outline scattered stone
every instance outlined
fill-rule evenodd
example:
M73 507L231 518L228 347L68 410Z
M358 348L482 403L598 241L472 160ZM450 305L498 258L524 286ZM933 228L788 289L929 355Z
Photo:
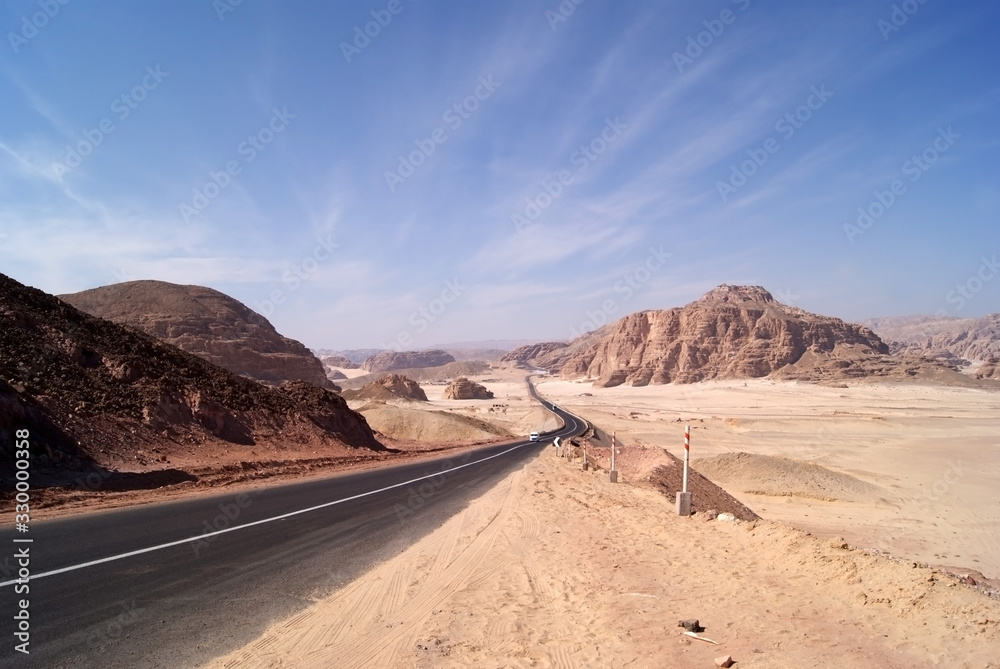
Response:
M735 516L730 513L722 513L717 516L716 520L722 522L730 522L735 520Z
M705 628L701 627L698 619L685 619L679 621L677 627L683 627L686 631L698 633L704 631Z
M830 542L831 547L842 550L849 550L849 545L843 537L837 537Z
M710 509L705 512L705 520L714 520L718 517L719 513L716 509Z
M716 657L715 660L715 666L720 667L727 668L732 666L735 662L729 654L724 656Z

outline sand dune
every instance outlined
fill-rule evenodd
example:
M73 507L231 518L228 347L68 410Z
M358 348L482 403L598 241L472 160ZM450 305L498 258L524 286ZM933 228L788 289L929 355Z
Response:
M882 488L849 475L834 471L820 465L788 458L738 452L693 461L692 467L714 482L729 490L758 495L805 497L828 501L874 501L887 492Z

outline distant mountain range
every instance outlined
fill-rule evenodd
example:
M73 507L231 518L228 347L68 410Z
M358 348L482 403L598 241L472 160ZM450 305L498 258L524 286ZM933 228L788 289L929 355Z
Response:
M992 314L979 318L945 318L930 316L915 316L866 320L862 322L875 331L887 342L894 353L911 353L930 357L950 359L962 366L973 368L977 377L1000 379L1000 314Z

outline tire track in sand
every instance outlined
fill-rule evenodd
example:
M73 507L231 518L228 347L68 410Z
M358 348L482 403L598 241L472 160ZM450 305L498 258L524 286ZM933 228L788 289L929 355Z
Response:
M476 500L462 513L409 549L413 554L409 560L391 560L313 607L270 629L257 641L230 655L210 663L209 667L265 669L279 667L336 667L344 669L400 665L413 647L423 624L448 597L475 581L491 577L520 556L538 533L538 523L519 517L520 529L508 549L496 551L495 545L515 513L523 475L519 470L498 485L496 493L503 496L499 509L487 500ZM476 534L465 547L459 545L472 534Z
M368 630L347 643L318 649L308 656L306 666L324 667L335 666L346 669L391 666L399 661L399 655L412 644L421 626L431 613L453 593L466 587L475 577L483 578L499 570L513 558L508 552L498 553L492 550L498 536L516 508L520 481L523 476L522 470L508 477L505 494L501 508L473 540L444 570L435 573L433 569L419 589L401 608L387 613L389 631L378 628ZM455 523L454 534L459 533L460 523ZM447 541L453 538L450 532L446 535Z

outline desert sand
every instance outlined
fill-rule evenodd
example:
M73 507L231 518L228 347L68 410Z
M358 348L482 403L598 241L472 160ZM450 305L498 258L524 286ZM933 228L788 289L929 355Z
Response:
M394 440L436 443L454 443L460 441L471 443L501 440L556 428L559 424L555 417L527 395L523 371L499 371L475 380L494 392L494 400L456 400L443 398L447 383L420 383L428 398L428 402L416 402L402 399L376 402L361 399L348 401L350 407L361 412L373 429Z
M681 456L684 424L692 425L691 450L695 470L704 458L704 474L763 517L781 521L824 537L843 536L853 545L876 548L910 560L975 569L994 579L1000 576L1000 393L977 389L905 384L856 384L842 388L770 380L722 381L685 385L597 388L587 383L551 379L538 382L539 392L630 444L661 446ZM782 459L715 457L739 452Z
M602 472L585 472L547 448L415 545L287 620L279 621L254 642L206 665L214 669L242 667L417 667L421 668L512 667L711 667L714 658L729 654L744 668L819 667L853 668L934 666L960 668L997 666L1000 603L955 580L914 564L894 562L778 523L708 520L706 516L677 517L663 495L643 487L609 484ZM697 618L714 644L684 636L677 620Z

